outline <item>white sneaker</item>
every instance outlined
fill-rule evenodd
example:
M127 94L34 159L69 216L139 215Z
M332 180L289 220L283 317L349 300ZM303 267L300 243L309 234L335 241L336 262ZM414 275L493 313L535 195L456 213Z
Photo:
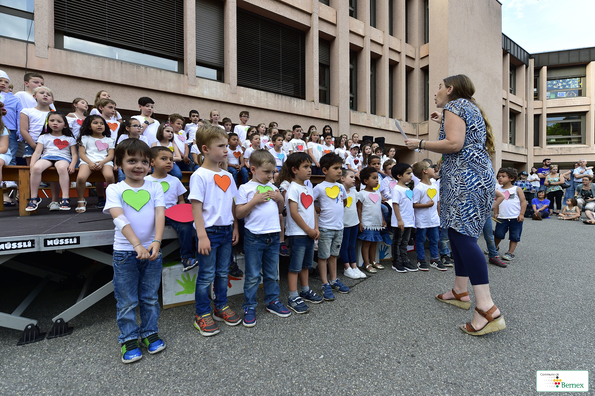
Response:
M86 186L87 188L92 187L92 184L88 182L86 182Z
M60 205L59 203L54 201L55 202L50 202L47 207L48 207L50 211L56 211L60 210Z
M353 279L357 279L359 278L359 274L356 273L355 270L350 267L349 268L344 270L344 275L349 278Z
M359 278L363 279L368 277L367 276L367 275L362 272L359 268L355 268L354 271L356 271L359 276Z
M76 188L76 182L71 182L70 187L71 188Z
M6 181L5 183L5 187L8 188L18 188L18 186L16 182L12 181Z

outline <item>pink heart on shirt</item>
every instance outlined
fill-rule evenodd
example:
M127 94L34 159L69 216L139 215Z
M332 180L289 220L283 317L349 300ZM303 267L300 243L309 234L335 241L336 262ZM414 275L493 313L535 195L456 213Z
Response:
M181 141L184 142L185 142L186 138L183 134L179 134L178 136Z
M508 200L510 196L510 192L508 191L504 191L503 196L504 194L505 199Z
M99 140L96 140L95 144L98 150L100 151L107 150L109 146L108 144L103 142Z
M380 198L378 194L374 193L370 194L369 193L369 197L373 202L374 204L378 202L379 198Z
M395 181L391 181L389 185L392 190L398 183Z

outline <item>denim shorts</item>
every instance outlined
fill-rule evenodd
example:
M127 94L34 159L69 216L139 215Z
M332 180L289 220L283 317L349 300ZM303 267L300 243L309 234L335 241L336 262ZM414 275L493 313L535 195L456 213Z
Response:
M24 158L31 157L33 154L35 150L26 142L24 142L24 152L22 156L22 158Z
M304 269L309 269L313 267L314 253L314 240L306 235L299 235L295 236L286 236L287 243L290 254L290 262L288 271L294 273L299 273Z
M364 231L360 233L359 232L358 239L365 241L374 242L381 242L383 241L380 230L376 230L364 229Z
M70 164L71 163L71 159L68 159L57 156L44 156L40 158L44 160L46 160L52 162L52 165L55 165L55 162L60 161L66 161Z
M509 232L509 240L513 242L519 242L521 237L523 222L520 222L516 219L498 219L499 223L496 223L494 234L495 239L503 240L505 236L507 231Z
M328 259L331 256L337 257L340 253L343 236L343 230L332 230L320 228L320 235L318 243L318 258L324 260Z

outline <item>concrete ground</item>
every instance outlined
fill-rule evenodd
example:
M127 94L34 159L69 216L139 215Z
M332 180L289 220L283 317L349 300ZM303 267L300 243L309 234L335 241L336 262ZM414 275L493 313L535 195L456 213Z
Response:
M506 330L481 337L466 336L457 326L471 319L473 313L436 301L434 296L453 287L454 270L399 274L389 268L359 283L341 276L351 290L348 295L337 295L337 300L312 306L309 314L279 318L265 312L260 291L256 328L222 326L220 335L203 338L192 325L194 311L192 305L163 310L160 319L160 334L167 344L167 350L155 356L146 355L137 363L125 365L120 362L113 294L70 322L75 329L72 335L16 347L20 332L0 328L0 394L80 395L87 394L115 395L130 394L162 395L181 394L269 395L290 394L467 395L527 395L536 393L536 370L593 370L595 345L592 296L595 279L591 249L595 228L576 222L554 220L526 221L522 239L516 251L517 259L505 269L489 265L491 287L495 302L501 310L508 326ZM47 287L38 299L25 311L24 316L38 318L41 329L49 331L52 316L74 302L79 291L53 284ZM0 266L0 312L11 312L32 287L30 278ZM230 307L241 312L242 295L230 297ZM286 266L282 265L282 300L287 300ZM311 285L318 293L321 280L311 278ZM110 277L107 268L100 276ZM595 385L590 378L590 390Z

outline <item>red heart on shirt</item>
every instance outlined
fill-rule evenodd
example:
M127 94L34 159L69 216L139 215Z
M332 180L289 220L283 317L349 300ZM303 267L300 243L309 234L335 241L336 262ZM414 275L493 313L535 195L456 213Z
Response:
M118 124L116 123L109 123L108 121L108 125L111 131L114 131L118 129Z
M354 159L355 166L356 165L359 163L359 159Z
M82 126L83 122L83 120L81 119L77 119L77 123Z
M234 157L239 158L240 158L241 154L241 152L237 151L236 151L233 153Z
M300 199L303 206L307 209L310 207L313 202L313 198L312 196L305 193L301 193Z
M108 144L103 142L99 140L96 140L95 144L98 150L100 151L107 150L109 146Z
M301 150L299 151L303 150L303 145L299 145L297 146L298 150Z
M67 141L62 140L58 139L56 139L52 142L54 142L55 146L59 148L60 150L65 148L69 146L69 142Z
M179 204L171 207L165 210L165 216L175 221L183 223L194 222L192 211L192 204Z

